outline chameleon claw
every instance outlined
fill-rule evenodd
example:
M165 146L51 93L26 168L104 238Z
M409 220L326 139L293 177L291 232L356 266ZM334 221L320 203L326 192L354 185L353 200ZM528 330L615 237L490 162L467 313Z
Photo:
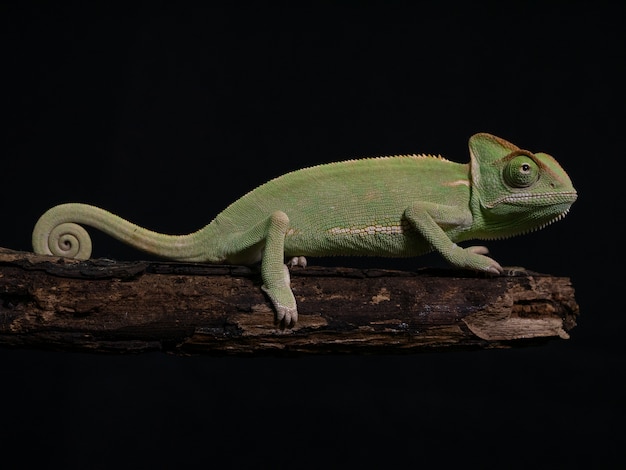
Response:
M485 258L491 263L482 268L483 271L489 274L497 275L498 276L503 274L504 270L499 263L491 258L485 256L484 259Z
M290 309L290 314L285 316L285 327L290 328L292 328L297 323L298 319L298 313L296 309Z
M488 273L496 275L500 275L503 274L504 271L502 267L496 262L494 262L495 264L488 267L486 270Z
M283 307L278 307L277 310L275 324L280 326L282 328L292 328L297 322L298 318L298 314L297 309L293 308Z

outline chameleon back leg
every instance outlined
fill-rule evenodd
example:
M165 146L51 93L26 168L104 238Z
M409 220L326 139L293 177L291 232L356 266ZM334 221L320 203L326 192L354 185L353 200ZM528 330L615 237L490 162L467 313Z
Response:
M289 218L283 211L275 211L265 220L231 240L234 253L254 253L259 247L263 248L261 263L261 272L263 283L262 288L269 297L276 311L276 321L286 326L291 326L297 322L297 305L290 286L290 278L288 269L284 261L284 246L285 236L289 228ZM233 259L228 261L237 261Z

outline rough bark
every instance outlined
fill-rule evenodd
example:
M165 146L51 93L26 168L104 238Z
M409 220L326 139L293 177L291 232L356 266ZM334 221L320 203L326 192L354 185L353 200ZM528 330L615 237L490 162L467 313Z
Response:
M100 259L79 261L0 249L0 345L7 347L42 348L109 353L125 353L157 350L177 354L217 354L250 355L270 354L379 353L390 354L458 348L467 349L522 346L553 339L566 339L575 325L579 310L569 278L511 269L506 276L492 277L459 271L426 269L414 272L388 270L308 267L292 269L292 287L299 306L299 322L294 328L284 329L276 325L270 303L261 290L259 272L243 267L167 262L123 262Z

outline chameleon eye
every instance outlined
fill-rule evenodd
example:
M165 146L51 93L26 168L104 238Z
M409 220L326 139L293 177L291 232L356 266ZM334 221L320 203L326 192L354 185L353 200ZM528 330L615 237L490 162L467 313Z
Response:
M503 176L507 184L513 187L521 188L530 186L538 180L538 166L532 158L524 155L520 155L510 160L505 168Z

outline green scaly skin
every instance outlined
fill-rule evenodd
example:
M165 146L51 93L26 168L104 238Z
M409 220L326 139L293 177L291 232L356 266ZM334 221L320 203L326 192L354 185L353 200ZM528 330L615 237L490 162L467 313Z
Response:
M531 153L491 134L481 133L469 138L470 163L462 164L429 155L412 155L359 159L321 165L288 173L259 186L230 205L205 227L188 235L165 235L145 229L100 208L80 203L63 204L49 209L38 221L33 232L33 248L36 253L87 259L91 256L91 240L80 224L88 225L138 249L163 258L184 261L251 265L260 262L263 285L276 310L278 322L288 327L297 322L297 305L291 289L287 265L306 265L306 256L357 255L396 257L417 256L434 250L456 268L502 274L501 265L485 255L489 252L484 246L459 247L457 243L465 240L505 238L538 229L563 217L578 196L568 175L552 157L544 153Z

